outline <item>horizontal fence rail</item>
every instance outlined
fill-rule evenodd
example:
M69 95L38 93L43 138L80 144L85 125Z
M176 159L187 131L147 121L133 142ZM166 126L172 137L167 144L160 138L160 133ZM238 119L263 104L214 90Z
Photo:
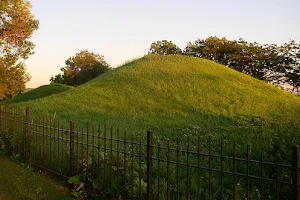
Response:
M244 151L238 150L235 142L228 144L222 139L215 142L212 137L208 137L207 141L202 141L199 137L195 139L187 136L185 141L181 139L161 141L154 137L150 131L147 132L147 140L136 138L112 126L104 125L91 125L79 130L75 129L75 124L72 120L68 125L62 124L50 118L39 118L34 120L29 118L29 108L24 111L14 106L0 105L0 133L2 144L9 153L19 154L28 163L40 169L46 170L64 178L76 177L88 187L96 189L98 195L106 199L222 199L287 199L300 200L300 148L295 146L292 150L292 158L290 164L283 164L277 159L270 161L262 153L254 158L253 153L250 146L245 146Z

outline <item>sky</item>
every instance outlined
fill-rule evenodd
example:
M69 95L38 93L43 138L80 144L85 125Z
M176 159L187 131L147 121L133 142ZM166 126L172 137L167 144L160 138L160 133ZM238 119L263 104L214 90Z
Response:
M32 12L40 22L40 28L34 34L31 40L36 44L35 53L26 61L27 69L32 78L27 84L28 89L48 84L51 76L60 73L60 68L64 66L65 60L82 50L86 49L104 56L106 60L112 67L116 67L127 61L147 54L152 42L165 39L173 42L183 49L186 47L187 42L192 42L199 38L204 39L210 36L225 37L231 40L242 38L250 42L282 44L292 39L300 43L300 0L294 0L217 0L183 0L179 1L173 0L111 0L107 1L101 0L30 0L32 7Z

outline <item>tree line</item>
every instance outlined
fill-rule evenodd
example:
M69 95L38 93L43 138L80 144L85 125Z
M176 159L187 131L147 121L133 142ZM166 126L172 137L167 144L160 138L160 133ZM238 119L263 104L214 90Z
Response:
M231 68L249 75L258 79L266 81L278 86L280 86L285 89L292 88L290 91L295 94L299 94L300 90L300 44L292 40L282 45L270 44L260 44L255 42L251 43L242 39L236 40L229 40L224 37L221 38L215 37L209 37L205 39L198 39L194 42L188 42L184 50L181 50L177 45L170 41L164 40L152 43L148 54L159 54L161 55L176 54L205 58L219 63Z
M291 40L283 45L269 44L250 43L242 39L236 40L229 40L224 37L220 38L214 36L203 39L198 39L194 42L188 42L184 50L181 50L177 45L170 41L164 40L153 42L150 47L148 54L157 54L162 55L177 54L189 56L205 58L224 65L228 67L249 75L258 79L266 81L288 90L290 86L292 93L298 94L300 91L300 45L293 40ZM66 60L66 66L61 69L62 73L50 78L51 83L52 82L75 86L82 84L111 69L102 55L97 54L84 50Z

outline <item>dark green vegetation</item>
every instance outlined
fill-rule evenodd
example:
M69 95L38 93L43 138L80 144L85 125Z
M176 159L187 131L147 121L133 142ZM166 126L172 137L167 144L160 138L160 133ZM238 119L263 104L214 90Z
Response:
M16 103L28 101L37 99L60 93L68 90L72 88L72 87L64 85L58 84L49 84L51 85L46 85L39 87L35 89L29 90L29 91L19 95L14 98L6 100L4 103Z
M30 171L26 168L21 166L5 157L0 153L0 199L6 200L33 199L47 199L51 200L56 199L61 199L63 200L68 199L72 199L72 197L66 193L69 191L52 179L43 175L35 172Z
M27 106L31 107L31 114L32 118L43 116L53 116L56 120L65 121L74 120L77 127L83 127L87 124L107 123L115 125L135 136L145 136L148 129L153 130L156 137L173 139L187 135L207 137L211 135L217 138L223 136L230 141L234 140L242 144L255 144L255 148L272 152L280 151L279 155L285 158L283 154L290 152L290 146L300 140L298 137L300 121L299 115L300 111L300 99L266 83L226 67L204 59L182 56L161 56L149 55L104 74L93 80L83 85L66 92L33 101L18 104L23 107Z

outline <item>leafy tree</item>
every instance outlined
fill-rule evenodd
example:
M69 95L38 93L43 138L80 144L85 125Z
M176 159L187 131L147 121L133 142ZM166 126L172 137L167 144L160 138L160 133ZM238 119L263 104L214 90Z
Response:
M184 51L183 54L186 55L197 57L203 57L204 50L205 44L205 40L201 39L197 39L194 43L190 42L188 42L187 46Z
M33 15L30 11L31 6L28 0L1 0L0 3L0 100L2 100L16 95L21 92L25 89L25 84L30 78L26 71L25 65L22 61L28 58L29 55L33 54L34 44L29 40L32 35L34 31L38 29L38 21L34 19Z
M51 83L66 84L65 78L63 74L58 74L56 75L51 77L50 80Z
M287 83L292 86L292 93L299 94L300 90L300 46L299 42L298 44L293 40L291 40L287 43L283 44L280 48L279 52L282 60L283 60L283 67L285 70L281 79L281 84Z
M230 41L225 38L211 37L204 40L197 39L194 43L189 42L184 50L184 54L193 56L206 58L225 65L229 67L252 76L261 80L264 80L272 82L286 81L295 82L291 80L297 79L295 72L298 70L290 67L295 64L293 64L295 54L291 53L291 49L295 48L295 44L291 44L285 47L272 44L270 45L266 44L264 45L256 43L249 43L242 39ZM292 78L288 78L288 71L293 73L289 76Z
M175 44L170 41L164 40L160 41L157 41L152 43L150 49L148 53L151 54L167 55L170 54L181 54L182 52L182 50Z
M61 68L62 74L59 74L54 77L51 77L50 81L55 83L59 83L73 86L77 86L86 82L92 79L109 70L110 70L109 64L105 61L104 56L91 52L87 50L83 50L78 53L74 56L67 59L65 63L66 65L65 67Z

